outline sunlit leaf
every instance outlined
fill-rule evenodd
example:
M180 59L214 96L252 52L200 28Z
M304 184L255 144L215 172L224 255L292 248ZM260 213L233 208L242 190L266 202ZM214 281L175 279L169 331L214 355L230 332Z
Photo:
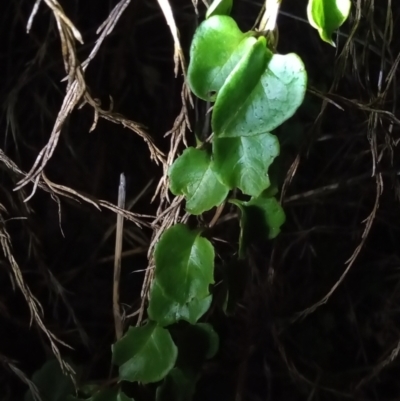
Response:
M196 31L191 45L190 54L190 62L188 70L188 81L191 89L195 95L202 99L214 101L217 94L228 76L242 57L250 50L252 46L257 40L253 37L240 31L236 23L231 17L215 15L210 17L200 24Z
M155 271L158 283L167 297L182 305L195 299L205 299L209 294L209 285L214 283L213 275L214 261L214 249L211 243L206 239L200 236L200 232L189 230L184 224L177 224L168 229L162 236L155 249L155 262L156 266Z
M212 168L211 157L206 151L190 147L184 151L182 155L176 159L169 171L170 181L170 190L175 195L185 195L186 199L186 210L192 214L197 215L211 209L212 207L220 205L226 197L229 191L228 187L220 182Z
M219 92L213 111L212 120L212 127L216 137L236 137L251 136L272 131L292 116L302 103L305 95L307 80L307 76L304 65L299 57L295 54L279 55L273 55L265 46L265 39L261 38L253 46L251 50L241 60L229 76Z
M257 135L229 138L214 138L213 144L214 158L214 169L219 175L220 180L231 188L238 187L243 193L254 196L257 196L271 184L268 175L268 168L275 158L279 153L279 143L277 139L274 135L267 133Z

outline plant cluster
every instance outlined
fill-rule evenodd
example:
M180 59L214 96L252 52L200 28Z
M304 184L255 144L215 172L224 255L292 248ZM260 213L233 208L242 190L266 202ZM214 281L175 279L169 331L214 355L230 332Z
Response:
M216 0L209 8L204 21L199 26L192 40L187 80L191 90L197 97L212 106L211 134L208 138L196 137L196 146L189 147L177 158L169 169L170 191L176 196L184 196L186 203L186 210L190 215L198 216L212 209L229 203L237 207L240 217L240 234L236 259L243 260L256 235L264 239L274 239L279 233L286 216L277 197L279 190L277 181L268 171L280 151L279 139L273 132L293 115L303 102L307 86L307 73L299 55L293 53L284 55L275 53L276 42L273 33L280 1L266 2L265 29L243 32L229 15L233 3L228 0ZM112 346L113 362L119 369L118 381L149 383L160 383L156 391L156 401L170 400L183 401L192 399L204 363L218 352L218 335L210 324L199 321L210 308L213 298L215 251L206 227L192 227L179 223L165 230L154 251L155 269L147 311L148 321L140 327L129 327L124 336ZM332 35L348 17L350 10L350 0L309 0L307 10L310 24L317 29L322 40L334 46ZM83 395L73 396L73 386L69 378L58 375L54 362L49 362L33 378L41 391L51 400L82 400ZM92 401L130 400L118 387L107 388L84 386L79 391ZM230 301L230 292L228 287L223 303L225 307ZM26 399L33 399L31 392Z

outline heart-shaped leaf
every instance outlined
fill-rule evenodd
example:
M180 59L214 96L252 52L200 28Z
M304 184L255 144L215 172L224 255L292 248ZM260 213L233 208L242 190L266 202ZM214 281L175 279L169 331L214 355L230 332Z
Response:
M332 39L333 33L345 22L349 15L351 6L351 0L309 0L307 8L307 14L310 25L317 29L322 40L334 46L336 46Z
M164 378L173 367L176 361L178 352L169 332L165 329L159 326L154 322L149 322L145 326L139 327L130 327L125 335L113 345L113 363L119 366L119 377L123 380L134 382L150 383L159 381Z
M209 309L213 297L209 295L203 299L194 298L189 302L182 304L179 303L167 296L158 283L157 278L153 282L150 297L149 307L148 307L147 311L150 318L155 321L161 326L165 326L170 325L179 321L184 320L194 325L202 315Z
M257 196L271 184L268 175L268 168L273 161L275 157L279 155L279 143L276 137L269 133L258 134L258 135L227 138L214 138L213 142L214 164L214 169L219 175L221 181L231 188L238 187L243 193L254 196Z
M233 1L231 0L214 0L210 6L207 11L206 16L207 19L215 15L229 15L231 11Z
M157 245L155 251L155 274L159 285L166 296L182 305L195 299L205 299L209 294L209 285L214 283L213 275L214 261L214 249L211 243L206 239L201 237L199 231L192 231L182 224L177 224L165 231Z
M184 151L182 155L174 162L169 171L170 183L170 190L175 195L185 195L186 199L186 210L193 215L198 215L222 203L228 194L229 188L218 180L217 176L211 167L211 157L206 151L190 147Z
M307 76L304 65L299 57L295 54L279 55L273 55L265 46L265 39L261 38L253 45L251 50L242 58L226 80L219 93L213 110L212 125L215 135L219 137L229 137L250 136L272 131L292 116L303 101L307 82Z
M190 54L190 62L188 70L188 81L191 88L195 95L202 99L209 101L214 101L217 94L228 76L242 57L247 53L252 46L257 40L253 37L240 31L236 23L231 17L227 16L215 15L202 22L196 31L191 45Z

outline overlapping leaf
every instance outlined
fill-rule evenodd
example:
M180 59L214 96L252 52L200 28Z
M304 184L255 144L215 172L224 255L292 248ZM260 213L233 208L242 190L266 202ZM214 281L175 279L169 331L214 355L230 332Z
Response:
M215 15L202 22L196 31L191 45L190 54L191 59L188 70L188 81L193 92L200 98L206 100L214 101L217 94L228 76L240 60L257 40L255 38L241 32L236 23L233 19L227 16Z
M279 143L277 139L274 135L267 133L255 135L230 138L214 138L213 145L215 171L217 171L221 181L231 188L238 187L243 193L254 196L257 196L271 184L267 172L268 168L275 158L279 153Z
M155 272L158 283L167 297L182 305L195 299L205 299L209 294L209 285L214 282L213 276L214 260L214 249L211 243L206 239L200 236L200 232L189 230L184 224L178 224L168 229L162 236L155 250Z
M154 322L150 322L142 327L130 327L127 332L113 347L113 363L119 366L119 375L121 379L126 381L147 383L156 382L164 378L173 367L177 358L177 348L173 341L169 332L165 329L159 326Z
M250 136L272 131L292 116L304 100L307 78L304 65L299 57L295 54L279 55L273 55L265 46L265 39L261 38L253 45L251 50L243 57L229 76L219 92L213 111L212 120L212 125L215 135L219 137L233 137Z
M194 215L198 215L222 203L228 194L229 188L218 180L217 176L212 168L211 156L204 150L196 149L191 147L186 149L180 157L174 162L169 171L170 181L170 190L175 195L185 195L186 199L186 210Z
M158 283L157 278L153 281L149 305L147 310L149 317L160 325L163 326L167 326L182 320L186 321L194 325L198 320L209 308L213 297L209 295L202 299L195 298L188 302L182 304L167 296Z

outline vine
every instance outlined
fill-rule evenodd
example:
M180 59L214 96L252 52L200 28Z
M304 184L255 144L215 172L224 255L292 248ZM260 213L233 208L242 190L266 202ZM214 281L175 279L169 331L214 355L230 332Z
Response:
M278 190L267 171L280 152L279 140L272 132L292 116L303 102L307 84L307 74L301 58L295 54L280 55L273 51L276 45L271 37L258 31L242 32L229 14L232 6L232 0L216 0L208 9L205 21L200 24L192 40L187 78L191 90L198 98L213 104L211 120L212 136L206 140L197 137L197 147L188 147L169 169L170 189L175 196L184 195L186 202L186 211L193 215L199 215L226 202L236 206L240 214L240 232L238 258L245 259L248 247L254 239L254 231L268 239L276 238L285 219L285 214L276 196ZM161 382L156 391L156 400L191 400L204 362L215 355L218 349L218 336L210 324L198 321L209 310L212 300L211 287L214 283L214 247L201 228L192 229L182 224L176 224L164 232L155 249L155 273L150 294L147 323L140 327L130 327L123 337L112 346L113 363L119 367L119 381L147 383ZM343 24L350 12L350 0L309 0L307 10L309 22L318 32L322 40L334 46L331 34ZM131 400L119 388L107 389L91 388L86 392L92 401L107 400ZM239 189L247 201L228 197ZM275 0L278 8L281 1Z

